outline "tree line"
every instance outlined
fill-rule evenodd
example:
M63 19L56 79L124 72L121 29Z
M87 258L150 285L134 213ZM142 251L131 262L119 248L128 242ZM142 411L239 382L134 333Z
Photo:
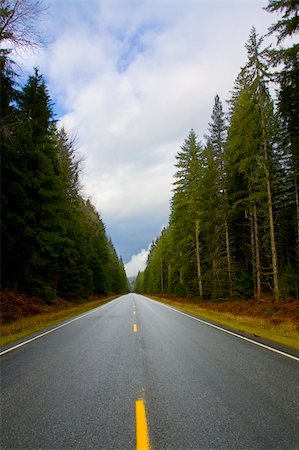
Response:
M81 195L80 176L80 159L75 148L74 142L56 122L53 104L43 77L36 68L24 85L20 86L12 56L12 47L6 44L11 42L27 46L31 36L26 34L26 11L29 15L29 23L31 32L34 12L33 6L40 8L41 2L23 1L13 2L6 0L1 7L0 14L1 18L0 35L1 48L0 53L1 113L0 119L1 141L1 289L22 292L39 297L50 303L56 296L68 299L88 296L93 293L105 295L112 293L118 294L127 291L128 285L123 262L118 256L111 240L107 235L103 221L93 205ZM18 19L24 22L18 25Z
M264 40L253 27L246 45L247 61L236 79L228 104L228 114L224 113L222 102L216 94L210 122L203 145L192 129L176 156L176 172L174 177L169 224L151 245L145 271L138 274L136 281L136 291L147 293L173 293L177 295L189 295L204 299L255 298L259 300L264 295L272 295L276 301L288 297L299 297L299 199L298 195L299 171L299 76L298 43L280 46L285 39L296 36L299 26L297 2L272 0L267 7L267 12L279 12L282 18L270 28L269 34L276 33L278 48L264 47ZM274 81L277 88L277 101L275 105L269 89L269 84Z

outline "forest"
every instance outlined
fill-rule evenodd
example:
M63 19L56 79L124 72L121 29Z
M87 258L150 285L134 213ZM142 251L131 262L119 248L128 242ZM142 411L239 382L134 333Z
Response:
M279 20L271 26L267 36L260 36L253 26L246 44L247 61L235 81L228 102L228 113L224 112L223 104L216 94L208 130L202 143L192 129L177 153L169 222L156 240L152 242L145 271L137 273L136 290L141 293L164 293L210 300L243 299L254 298L258 300L265 296L277 302L287 298L299 298L299 199L298 195L299 175L299 80L298 38L298 2L281 0L269 2L266 10L279 16ZM274 37L276 46L264 46L265 39L268 35Z
M38 16L39 2L8 2L1 3L0 52L1 114L0 118L1 142L1 293L11 291L37 297L49 304L57 297L69 300L87 298L92 294L108 295L127 292L128 285L123 262L116 252L111 239L107 236L104 223L90 200L83 197L80 182L80 157L76 149L74 141L56 121L54 107L44 78L38 69L34 69L26 82L22 84L13 57L13 48L35 45L36 41L32 26Z

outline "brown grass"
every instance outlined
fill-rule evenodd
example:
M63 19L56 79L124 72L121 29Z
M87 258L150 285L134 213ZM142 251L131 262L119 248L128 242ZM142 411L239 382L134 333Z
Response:
M1 326L0 345L2 346L45 328L51 326L102 305L117 297L115 296L108 297L92 296L89 300L72 302L60 299L55 300L51 305L44 305L41 300L23 295L11 293L0 293L1 305Z
M208 302L165 295L153 298L197 315L231 327L237 330L253 334L299 349L299 302L295 300L290 300L275 304L272 299L264 299L259 302L251 300L216 302ZM46 305L39 299L12 292L1 292L0 296L1 306L1 331L0 342L1 346L80 314L97 307L116 297L104 297L94 296L87 301L77 300L73 302L57 299L50 305Z
M290 300L279 303L275 303L270 299L264 299L259 302L251 300L216 302L207 302L165 295L152 297L153 298L202 317L233 328L234 329L248 333L299 349L299 302L295 300Z

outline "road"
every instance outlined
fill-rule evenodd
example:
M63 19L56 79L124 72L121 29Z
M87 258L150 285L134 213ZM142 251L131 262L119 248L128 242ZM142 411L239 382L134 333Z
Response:
M299 449L298 418L298 360L256 345L179 313L170 308L135 294L128 294L69 323L58 329L13 350L1 355L1 449L110 449L127 450L136 448L136 400L142 400L146 411L146 424L152 449L277 449Z

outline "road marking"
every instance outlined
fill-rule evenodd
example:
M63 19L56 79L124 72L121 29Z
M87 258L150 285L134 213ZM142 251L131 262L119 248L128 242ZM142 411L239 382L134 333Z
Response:
M136 311L134 309L133 314L136 315Z
M137 324L135 323L133 327L133 330L136 334L137 330Z
M149 450L150 446L148 432L146 417L145 407L144 402L143 400L137 400L136 403L136 450Z
M188 317L209 326L213 328L234 336L238 338L251 343L255 345L266 349L284 356L299 362L299 358L290 354L284 352L274 348L258 342L246 337L234 332L225 329L219 326L210 323L205 321L205 320L198 318L195 317L184 312L178 310L170 306L164 304L152 299L148 299L148 300L153 301L166 308L168 308L177 313Z
M81 319L95 312L99 309L103 308L118 300L119 299L115 299L103 305L92 310L69 321L49 330L38 335L34 337L20 343L14 346L0 352L0 356L12 351L27 344L44 336L53 332L70 324L71 323Z

